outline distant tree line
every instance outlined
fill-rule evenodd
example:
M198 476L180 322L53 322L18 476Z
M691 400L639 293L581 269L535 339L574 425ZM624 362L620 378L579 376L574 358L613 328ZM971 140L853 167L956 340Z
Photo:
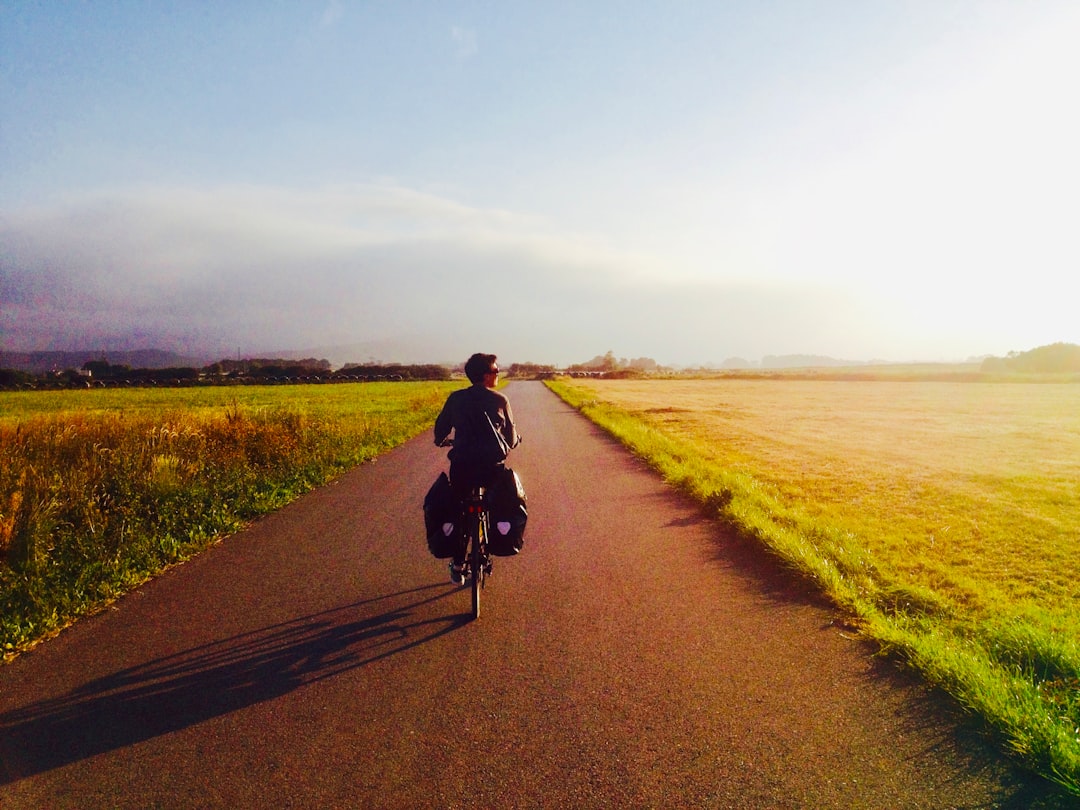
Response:
M528 362L529 363L517 363L511 364L507 371L507 376L523 379L542 379L554 376L557 372L555 365L547 365Z
M1054 373L1080 373L1080 345L1060 342L1040 347L1026 352L1011 352L1005 357L990 357L983 360L980 370L985 373L1017 373L1021 374Z
M4 368L0 370L0 388L12 388L32 384L36 378L34 374L24 371Z
M609 351L603 355L599 355L588 361L563 367L550 364L542 364L529 362L512 364L506 370L507 376L519 379L544 379L563 374L586 376L623 377L639 377L647 374L666 370L651 358L616 358L613 352Z
M300 360L258 358L237 360L221 360L204 367L133 368L126 364L114 364L104 360L88 360L80 368L39 374L13 369L0 369L0 388L74 388L133 386L180 386L222 384L265 384L362 381L449 380L453 376L450 368L435 364L348 364L334 372L328 360L311 358Z
M300 360L286 360L274 358L252 358L254 359L221 360L203 368L204 373L213 374L260 376L298 376L316 374L330 374L332 365L327 360L311 358Z
M626 378L639 377L662 370L658 363L654 359L645 357L629 359L625 358L617 358L610 350L603 355L599 355L584 363L569 365L566 370L569 374L601 374L605 377L618 378Z
M111 364L105 360L92 360L83 364L81 368L82 374L74 372L79 379L97 379L108 380L127 379L143 381L191 380L198 379L201 373L199 369L190 367L142 368L135 368L122 364ZM62 373L70 376L73 372L69 370Z
M388 364L367 363L363 364L347 364L337 371L334 376L398 379L405 380L448 380L452 378L452 372L450 368L437 364Z
M0 367L0 388L55 388L136 385L268 384L388 380L448 380L463 373L461 367L453 368L441 364L350 363L335 371L326 359L289 360L278 358L253 358L249 359L224 359L203 367L134 368L126 364L97 360L86 361L79 369L42 373ZM631 378L669 371L651 358L617 358L611 350L590 360L561 369L551 364L515 363L506 368L507 376L523 379L541 379L563 373L611 378ZM988 357L982 361L980 372L986 374L1080 374L1080 344L1056 343L1024 352L1011 352L1005 357Z

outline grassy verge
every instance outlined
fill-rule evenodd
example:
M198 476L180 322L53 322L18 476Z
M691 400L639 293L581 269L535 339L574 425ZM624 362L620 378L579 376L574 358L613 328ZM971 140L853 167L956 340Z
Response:
M1080 524L1073 456L1047 452L1028 462L1051 467L1051 472L1035 475L1019 461L1019 449L997 456L998 467L1017 466L1010 474L991 475L964 458L989 441L988 453L1010 446L985 432L975 437L934 421L934 408L914 405L899 422L877 423L859 441L835 439L854 416L832 400L813 412L814 403L785 400L787 383L756 382L750 385L771 387L765 399L742 400L713 387L706 401L683 400L669 383L656 383L653 391L610 383L550 382L555 392L625 444L672 482L816 583L871 638L900 656L987 721L1008 750L1038 772L1080 796L1080 618L1077 614ZM1027 425L1030 441L1062 444L1076 441L1076 426L1056 417L1049 426ZM928 450L914 462L894 448L918 431ZM838 411L835 424L814 416Z
M0 647L6 660L79 617L95 611L172 564L183 561L256 516L274 510L312 488L410 438L432 423L448 392L460 383L388 383L202 390L198 389L0 394L0 596Z

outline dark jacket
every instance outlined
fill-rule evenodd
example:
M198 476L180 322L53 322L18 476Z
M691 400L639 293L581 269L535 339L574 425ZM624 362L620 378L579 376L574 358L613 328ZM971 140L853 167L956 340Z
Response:
M451 393L435 422L434 439L436 444L440 444L453 432L454 445L448 455L451 461L451 479L467 474L469 478L485 478L505 460L507 451L521 442L514 423L509 401L503 394L482 385L475 385Z

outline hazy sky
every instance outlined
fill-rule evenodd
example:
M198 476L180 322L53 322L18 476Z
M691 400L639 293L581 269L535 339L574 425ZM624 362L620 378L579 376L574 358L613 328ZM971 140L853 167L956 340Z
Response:
M1050 0L847 0L723 2L377 2L3 2L0 14L0 349L169 348L216 357L306 349L333 360L457 361L477 350L497 352L503 361L575 362L606 352L682 365L803 352L856 360L952 360L1080 339L1080 2Z

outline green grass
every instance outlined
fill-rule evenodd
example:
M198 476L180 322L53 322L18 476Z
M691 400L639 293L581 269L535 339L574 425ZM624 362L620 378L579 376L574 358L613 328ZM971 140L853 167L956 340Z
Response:
M432 423L448 392L461 383L402 382L270 387L104 390L0 393L0 595L0 647L6 660L82 616L93 612L162 570L195 554L256 516L274 510L314 487L412 437Z
M625 443L674 483L813 581L882 649L899 655L987 721L1005 747L1033 769L1078 794L1080 786L1080 385L733 380L670 381L561 381L550 384L559 395Z

